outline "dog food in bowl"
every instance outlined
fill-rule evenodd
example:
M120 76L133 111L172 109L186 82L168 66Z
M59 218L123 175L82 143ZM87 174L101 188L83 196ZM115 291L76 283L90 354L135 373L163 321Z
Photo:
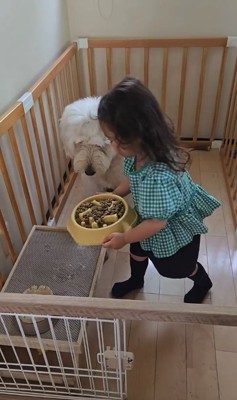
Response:
M80 225L85 228L93 229L102 228L106 227L116 222L124 215L125 211L125 207L122 201L117 199L109 198L102 198L100 199L94 199L90 201L87 201L79 205L75 212L75 221Z
M75 242L81 245L101 245L107 236L114 232L125 232L136 224L137 216L136 212L133 210L123 198L112 193L102 193L91 196L85 199L75 206L67 223L67 229Z

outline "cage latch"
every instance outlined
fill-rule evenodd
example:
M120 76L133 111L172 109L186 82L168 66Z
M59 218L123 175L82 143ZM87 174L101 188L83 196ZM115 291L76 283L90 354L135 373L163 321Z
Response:
M103 364L106 368L116 369L116 370L120 368L120 365L123 370L130 370L133 368L134 362L134 354L131 352L117 351L114 349L110 349L110 347L107 347L105 351L102 353L98 353L97 356L97 360L99 364Z

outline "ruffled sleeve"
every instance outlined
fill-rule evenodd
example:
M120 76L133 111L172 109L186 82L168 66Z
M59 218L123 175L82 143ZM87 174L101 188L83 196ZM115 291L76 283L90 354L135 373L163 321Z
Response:
M178 179L172 175L165 175L163 176L152 176L146 179L144 183L142 192L139 199L138 209L139 213L143 219L151 219L168 220L174 216L183 206L183 195L180 189Z

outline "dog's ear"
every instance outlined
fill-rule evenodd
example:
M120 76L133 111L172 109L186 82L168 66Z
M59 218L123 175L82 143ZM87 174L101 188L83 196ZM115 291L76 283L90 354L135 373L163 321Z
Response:
M60 135L65 152L68 157L73 158L76 154L78 148L77 144L84 142L87 143L102 146L104 145L104 138L100 131L98 121L96 117L100 98L88 97L90 98L81 99L73 103L66 106L63 112L61 119L59 123L59 127Z
M68 126L66 119L62 118L60 121L59 128L60 137L62 142L63 147L65 151L66 156L72 159L74 156L75 150L75 146L73 137L71 134L71 130L70 126Z

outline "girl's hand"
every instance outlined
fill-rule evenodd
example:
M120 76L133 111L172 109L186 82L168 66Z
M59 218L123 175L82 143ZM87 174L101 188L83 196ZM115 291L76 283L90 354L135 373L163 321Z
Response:
M112 233L104 239L103 245L105 248L118 249L116 250L120 249L126 245L125 239L123 233L119 233L115 232L116 233Z

